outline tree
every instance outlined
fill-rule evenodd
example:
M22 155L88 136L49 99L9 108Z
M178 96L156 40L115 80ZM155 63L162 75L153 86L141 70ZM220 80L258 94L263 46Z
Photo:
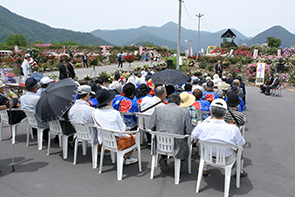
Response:
M276 38L272 36L265 38L267 39L266 44L267 42L268 46L272 48L273 47L277 48L280 47L282 41L278 38Z
M23 34L10 34L6 39L5 43L7 44L5 45L12 46L16 45L21 46L27 46L27 40Z

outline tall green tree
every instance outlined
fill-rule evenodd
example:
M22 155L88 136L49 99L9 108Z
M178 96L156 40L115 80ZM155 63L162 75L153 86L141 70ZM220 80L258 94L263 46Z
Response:
M27 45L27 40L23 34L10 34L6 39L5 44L11 46L17 45L20 46L27 46L28 44Z
M272 36L265 38L267 39L266 44L267 42L268 46L272 48L273 47L277 48L280 47L282 41L278 38L276 38Z

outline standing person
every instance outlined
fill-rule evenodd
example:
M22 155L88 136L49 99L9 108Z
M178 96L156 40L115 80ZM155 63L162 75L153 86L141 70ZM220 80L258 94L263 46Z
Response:
M220 60L218 60L218 62L215 66L216 75L217 73L221 79L222 76L223 68L223 66Z
M69 72L67 66L65 64L65 60L66 59L62 58L60 59L60 63L58 67L59 69L59 79L61 80L69 77L68 72Z
M73 55L71 50L69 50L69 54L70 58L73 58Z
M123 68L123 59L124 57L123 52L119 52L121 53L118 55L118 69L121 65L121 68Z
M87 55L85 54L82 56L83 64L84 68L86 65L88 69Z
M74 59L70 58L68 60L68 65L67 66L69 74L69 77L73 79L74 79L76 75L74 70L73 66L72 62L73 64L73 60Z
M22 78L23 82L25 82L27 78L31 76L32 70L31 72L31 67L29 62L31 58L31 56L28 52L27 54L25 54L24 58L25 56L25 58L21 66L22 70L21 76L22 74L23 76Z

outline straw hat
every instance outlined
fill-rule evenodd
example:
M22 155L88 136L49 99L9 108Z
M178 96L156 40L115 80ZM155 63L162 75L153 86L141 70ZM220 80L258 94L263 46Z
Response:
M187 107L191 106L195 101L195 96L192 95L187 93L188 92L183 92L180 94L181 102L180 107L186 108Z

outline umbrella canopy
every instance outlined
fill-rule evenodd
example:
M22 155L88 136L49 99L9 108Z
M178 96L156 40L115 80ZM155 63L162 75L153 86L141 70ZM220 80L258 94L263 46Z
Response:
M165 69L167 70L156 72L156 73L152 75L152 80L154 84L172 85L174 86L174 85L187 81L188 77L180 70Z
M57 120L61 118L73 104L74 104L78 85L70 78L67 78L62 80L55 83L50 84L46 89L47 90L43 91L39 100L36 107L36 114L43 122L47 122L53 120Z

